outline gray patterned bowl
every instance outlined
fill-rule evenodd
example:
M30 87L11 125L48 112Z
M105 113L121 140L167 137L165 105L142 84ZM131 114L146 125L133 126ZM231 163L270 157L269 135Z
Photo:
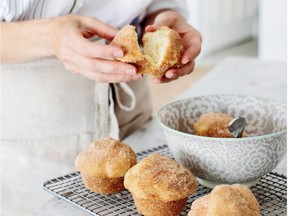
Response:
M175 159L191 170L201 184L206 186L212 188L219 184L224 184L241 183L250 186L254 185L259 178L273 170L285 155L287 143L286 117L287 115L286 104L268 99L260 98L249 96L221 95L212 95L208 96L196 97L173 102L161 108L157 115L157 119L163 129L168 146ZM247 137L241 138L219 138L198 136L193 134L192 124L197 120L200 115L209 112L223 112L235 117L241 116L245 117L247 124L245 130Z

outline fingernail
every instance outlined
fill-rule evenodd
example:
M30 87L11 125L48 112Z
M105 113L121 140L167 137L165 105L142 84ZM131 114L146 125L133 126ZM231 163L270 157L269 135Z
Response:
M154 83L159 84L161 83L161 80L157 79L158 80L154 80Z
M175 74L171 71L168 71L166 74L167 79L168 78L172 78L174 75Z
M182 60L182 64L186 64L191 60L187 59L183 59L185 60Z
M119 58L124 56L123 52L121 51L115 51L114 53L113 51L113 55L115 58Z
M126 69L125 72L127 75L135 75L136 74L136 70L134 69L128 68L130 69Z
M137 80L142 79L142 75L141 74L137 74L131 78L133 79L131 80Z

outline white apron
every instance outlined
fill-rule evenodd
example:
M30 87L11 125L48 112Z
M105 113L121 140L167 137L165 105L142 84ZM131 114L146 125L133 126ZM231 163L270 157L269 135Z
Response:
M52 196L42 189L43 182L49 179L75 171L74 161L78 153L92 141L108 135L117 138L122 138L128 135L151 117L151 103L148 85L145 79L128 83L114 84L99 84L85 78L80 75L67 72L60 61L54 58L49 58L25 63L10 65L3 65L1 73L1 178L1 208L1 216L28 215L34 210L39 208L47 200Z

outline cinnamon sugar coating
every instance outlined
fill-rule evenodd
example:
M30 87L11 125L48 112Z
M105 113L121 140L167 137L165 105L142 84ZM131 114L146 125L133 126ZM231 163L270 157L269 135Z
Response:
M137 66L139 74L149 74L156 77L162 77L168 69L174 68L178 68L182 66L181 59L184 49L180 35L172 29L166 26L162 26L153 32L146 32L143 36L143 52L139 47L137 34L135 31L135 26L127 25L122 28L116 35L111 44L120 47L124 52L124 57L117 58L117 60L128 63L131 63Z
M125 188L129 190L133 195L139 199L150 199L158 201L166 202L184 199L191 195L196 189L197 184L195 179L191 172L186 168L171 158L166 156L163 156L157 153L154 153L141 160L141 162L136 165L129 170L126 174L124 178L124 184Z
M219 185L214 188L209 195L207 195L198 199L192 203L191 210L187 216L211 216L209 215L218 216L225 216L229 215L242 216L260 216L260 206L257 200L250 189L246 186L239 184L232 185Z
M90 144L87 148L80 152L75 161L75 167L80 173L83 179L85 186L89 189L95 192L100 193L112 193L117 192L124 189L123 182L124 176L129 169L136 164L137 160L136 155L132 149L127 145L119 141L109 137L106 137Z
M111 45L120 47L123 51L124 52L124 56L120 58L117 58L117 60L128 63L140 64L144 64L146 60L145 59L143 54L142 53L138 43L138 38L137 34L135 30L135 26L130 25L126 25L117 33L113 40L110 44Z
M189 211L188 216L206 216L207 214L208 207L210 199L210 195L208 194L209 195L205 195L199 198L194 201L193 202L191 206L191 210Z
M232 121L232 117L229 115L225 113L213 112L208 112L210 113L202 114L200 117L193 125L194 133L197 135L201 136L214 137L229 138L233 138L233 135L229 132L228 127L229 123Z

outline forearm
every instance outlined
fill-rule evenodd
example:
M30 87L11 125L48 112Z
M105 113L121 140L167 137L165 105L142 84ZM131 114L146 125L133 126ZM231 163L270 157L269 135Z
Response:
M49 44L49 28L46 27L50 24L50 19L44 19L42 20L38 20L15 22L11 22L7 23L3 22L1 24L2 37L1 46L1 58L2 64L22 62L39 58L44 57L51 56L52 54Z

